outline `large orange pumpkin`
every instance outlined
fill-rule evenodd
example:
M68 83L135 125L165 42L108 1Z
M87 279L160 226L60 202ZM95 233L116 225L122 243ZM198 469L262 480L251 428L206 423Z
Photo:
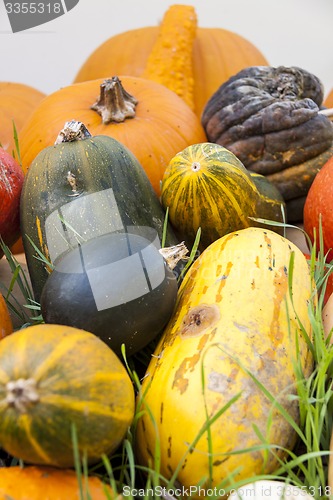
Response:
M19 132L33 110L45 96L44 93L26 84L11 82L0 82L0 121L1 125L0 136L1 147L11 154L16 151L14 137L14 124L17 131Z
M76 75L75 82L105 77L115 74L121 74L146 77L162 83L185 99L185 100L200 117L204 105L221 84L234 74L246 67L256 65L268 65L267 61L263 54L250 42L236 33L220 28L203 28L197 27L197 17L194 8L189 5L173 5L167 10L160 26L147 27L131 30L111 37L101 45L89 56Z
M78 478L74 470L68 469L63 470L50 467L44 467L30 466L22 468L18 466L0 467L0 500L61 500L80 500L81 496ZM108 498L114 499L116 496L109 486L105 484L98 478L94 476L89 476L88 479L82 477L82 486L84 497L93 500L104 500Z
M146 79L124 76L105 80L101 79L74 84L63 88L47 96L36 109L19 136L21 151L22 165L25 172L39 152L46 147L53 145L59 132L67 121L74 119L85 124L92 136L105 135L113 137L127 147L136 157L146 172L157 194L160 194L160 182L167 164L174 155L192 143L203 142L206 136L198 118L185 102L172 91L160 84Z

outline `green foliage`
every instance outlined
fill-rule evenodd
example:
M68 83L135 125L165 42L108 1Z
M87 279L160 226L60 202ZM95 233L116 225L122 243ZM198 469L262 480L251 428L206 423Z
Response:
M31 324L36 324L43 321L40 312L40 306L34 299L30 282L23 268L12 253L10 249L3 241L0 236L0 246L11 272L12 276L9 286L6 286L2 283L0 283L0 290L4 297L9 310L12 314L18 318L22 326L28 326ZM22 295L24 304L24 306L17 298L15 291L16 286Z

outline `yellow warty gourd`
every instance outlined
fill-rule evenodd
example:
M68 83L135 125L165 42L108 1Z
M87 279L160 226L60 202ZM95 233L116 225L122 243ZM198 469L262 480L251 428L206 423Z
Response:
M197 18L195 10L192 6L186 5L176 5L169 8L166 12L155 43L147 61L147 65L142 76L155 81L167 87L183 98L186 103L194 110L194 80L193 57L193 45L197 31Z

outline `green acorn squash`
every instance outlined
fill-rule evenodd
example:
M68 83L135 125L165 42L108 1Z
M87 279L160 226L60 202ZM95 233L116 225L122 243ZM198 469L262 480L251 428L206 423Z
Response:
M73 121L66 124L64 130L60 132L55 145L47 147L40 152L32 163L25 177L21 198L21 232L29 271L36 302L39 301L42 290L51 269L39 259L38 250L54 265L58 259L68 251L83 243L103 235L115 232L126 232L132 227L148 226L155 229L161 242L165 214L160 202L143 168L131 152L117 140L107 136L98 136L92 137L82 123ZM178 242L170 229L167 233L166 245L172 245Z

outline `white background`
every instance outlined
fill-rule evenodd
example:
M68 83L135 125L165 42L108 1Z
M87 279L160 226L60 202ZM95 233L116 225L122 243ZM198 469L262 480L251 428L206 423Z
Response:
M14 81L29 84L46 93L50 93L71 83L80 67L93 50L112 35L135 28L155 25L159 23L169 5L176 3L189 4L195 6L200 27L218 27L234 31L251 41L264 55L271 66L298 66L310 71L320 78L324 85L326 95L333 86L333 0L196 0L180 2L165 0L80 0L77 6L63 16L39 27L13 34L2 1L0 5L0 40L1 74L0 81Z

